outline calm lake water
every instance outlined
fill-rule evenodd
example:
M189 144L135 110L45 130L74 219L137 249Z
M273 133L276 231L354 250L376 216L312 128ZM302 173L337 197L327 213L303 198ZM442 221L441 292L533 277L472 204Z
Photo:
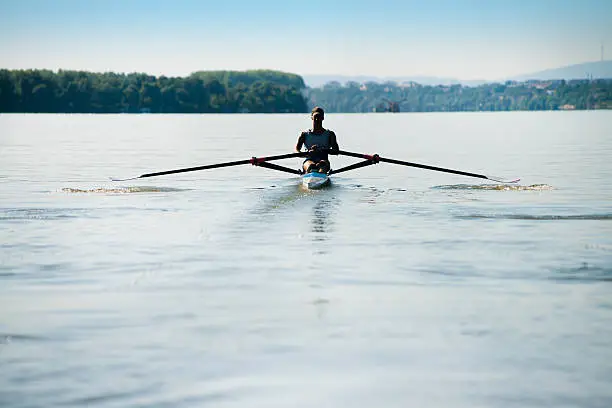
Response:
M114 183L108 177L127 177L149 172L291 152L300 130L311 126L307 115L0 115L0 407L198 407L611 407L612 398L612 112L563 112L327 115L324 125L336 131L342 149L502 177L521 177L520 185L509 187L477 179L384 163L335 176L329 189L302 191L296 177L251 165ZM338 156L331 164L336 168L356 160ZM300 158L276 162L298 168Z

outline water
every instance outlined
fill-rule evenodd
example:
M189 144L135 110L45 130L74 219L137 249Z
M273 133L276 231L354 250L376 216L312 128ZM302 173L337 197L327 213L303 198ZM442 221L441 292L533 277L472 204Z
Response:
M612 145L612 112L581 112L327 115L325 125L336 131L342 149L508 178L522 177L520 186L506 186L461 176L383 164L337 175L330 188L314 192L302 191L295 176L248 166L113 183L107 177L127 177L148 172L291 152L300 130L309 126L308 115L0 115L0 407L86 406L91 407L166 406L265 407L409 407L612 407ZM354 162L349 158L334 158L334 168ZM278 163L298 168L299 158Z

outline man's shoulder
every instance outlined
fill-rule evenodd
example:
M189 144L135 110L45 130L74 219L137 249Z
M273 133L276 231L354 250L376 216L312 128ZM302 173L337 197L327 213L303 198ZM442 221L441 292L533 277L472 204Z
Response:
M327 134L336 137L335 132L329 129L323 129L323 131L321 132L315 133L318 135ZM315 130L311 129L307 129L303 131L302 131L300 135L301 136L305 136L309 134L313 134Z

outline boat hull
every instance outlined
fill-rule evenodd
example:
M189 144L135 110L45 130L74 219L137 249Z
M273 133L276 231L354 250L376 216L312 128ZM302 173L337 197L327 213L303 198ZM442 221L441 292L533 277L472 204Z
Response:
M324 187L330 183L330 179L328 175L324 173L314 172L303 174L302 179L302 184L304 188L311 189L316 189Z

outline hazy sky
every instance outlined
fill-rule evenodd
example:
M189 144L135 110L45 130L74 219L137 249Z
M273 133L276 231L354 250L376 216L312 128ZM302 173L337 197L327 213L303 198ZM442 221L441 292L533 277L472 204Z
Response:
M309 1L272 0L164 1L146 0L0 0L0 68L57 68L177 75L186 75L196 70L269 68L304 74L329 74L399 76L420 75L454 77L462 79L493 79L576 63L599 60L602 40L607 48L607 59L612 59L612 0L435 0Z

